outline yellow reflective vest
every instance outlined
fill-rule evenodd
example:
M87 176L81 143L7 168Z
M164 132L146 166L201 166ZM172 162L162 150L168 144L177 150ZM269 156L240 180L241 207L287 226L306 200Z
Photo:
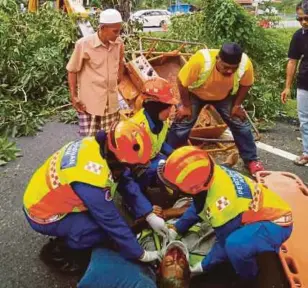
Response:
M261 221L271 221L278 224L278 225L285 226L292 224L292 216L290 206L278 195L272 191L237 172L222 166L215 165L214 172L214 179L210 189L208 190L203 211L198 215L205 220L209 220L213 227L219 227L225 224L237 216L242 213L242 222L245 224Z
M152 148L151 159L153 159L160 151L164 142L165 142L167 135L169 126L168 121L164 121L163 127L161 131L158 135L155 134L151 131L149 123L146 117L144 108L141 109L130 119L134 122L139 125L140 125L144 126L146 130L149 134L151 139L152 144Z
M216 58L220 50L216 49L211 49L211 54L208 48L200 50L204 58L204 68L200 74L197 80L189 86L189 89L195 89L201 87L208 79L216 65ZM233 88L231 94L234 95L236 94L239 88L240 84L240 82L245 73L248 69L249 65L249 60L248 56L244 53L242 55L241 63L240 61L239 67L235 73L234 78Z
M100 153L99 145L94 137L88 137L81 140L69 143L55 153L35 172L26 189L23 200L25 211L32 220L38 223L45 224L53 222L62 218L67 214L73 212L79 212L87 210L82 201L73 190L69 184L73 182L81 182L106 189L110 190L110 198L114 194L116 187L110 170L105 159L103 159Z

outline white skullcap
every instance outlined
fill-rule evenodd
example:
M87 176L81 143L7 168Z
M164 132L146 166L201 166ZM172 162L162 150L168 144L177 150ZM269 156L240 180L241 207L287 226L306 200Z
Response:
M99 22L101 24L110 24L119 23L123 22L121 14L116 10L114 9L106 9L100 13L100 17Z

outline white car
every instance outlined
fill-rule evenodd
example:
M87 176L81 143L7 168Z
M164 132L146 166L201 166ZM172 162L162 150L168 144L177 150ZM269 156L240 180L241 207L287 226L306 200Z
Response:
M278 10L274 7L269 7L264 10L260 9L257 10L257 15L267 15L269 14L274 15L278 15Z
M133 21L137 21L143 24L144 27L161 27L166 24L170 24L171 13L170 12L166 10L156 9L152 9L150 10L140 10L132 14L130 18Z

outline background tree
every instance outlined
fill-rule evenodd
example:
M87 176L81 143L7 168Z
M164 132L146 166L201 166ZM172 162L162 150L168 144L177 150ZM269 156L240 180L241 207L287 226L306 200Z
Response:
M124 21L127 21L129 19L131 11L131 1L129 0L118 0L117 9L121 14L123 18Z

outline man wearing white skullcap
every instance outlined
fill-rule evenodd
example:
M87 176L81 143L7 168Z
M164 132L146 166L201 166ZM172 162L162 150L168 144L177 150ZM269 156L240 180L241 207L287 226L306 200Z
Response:
M122 18L120 13L114 9L107 9L100 13L98 32L80 39L76 43L74 51L66 68L68 72L68 79L72 104L78 112L79 122L79 132L81 136L93 136L98 131L102 129L108 132L112 122L119 120L119 106L117 90L117 85L120 81L124 70L124 45L119 36L122 28Z

